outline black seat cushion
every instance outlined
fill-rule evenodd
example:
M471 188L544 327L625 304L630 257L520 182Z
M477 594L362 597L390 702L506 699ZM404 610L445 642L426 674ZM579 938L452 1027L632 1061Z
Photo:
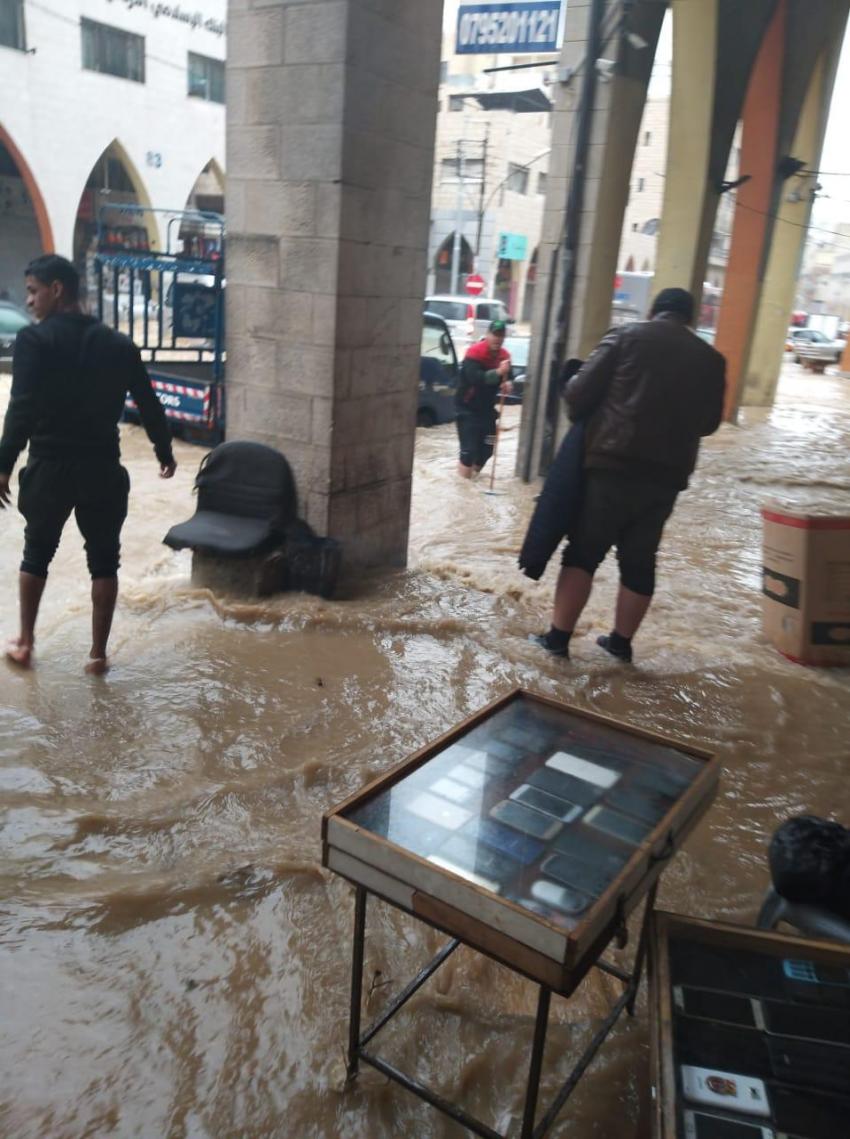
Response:
M198 495L198 509L193 518L170 529L163 542L172 548L179 549L187 547L225 556L247 556L263 552L282 540L287 527L297 516L297 503L294 479L288 462L280 452L259 443L235 441L222 444L209 453L201 463L195 484Z

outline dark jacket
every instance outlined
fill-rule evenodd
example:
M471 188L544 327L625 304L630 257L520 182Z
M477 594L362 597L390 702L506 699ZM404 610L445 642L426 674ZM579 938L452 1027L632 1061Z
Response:
M567 386L565 397L572 419L587 418L585 469L610 469L677 489L685 488L696 463L700 437L716 432L721 420L725 385L725 362L723 356L676 319L664 315L610 330Z
M0 472L10 473L21 451L29 441L31 457L63 458L86 462L118 462L120 452L117 424L121 417L127 391L135 402L160 464L173 462L169 427L163 409L154 392L138 350L130 339L84 314L60 313L19 331L15 341L11 396L0 441Z
M471 346L466 354L461 367L460 381L457 388L455 399L456 409L459 414L467 413L480 416L495 418L495 403L498 398L503 377L498 373L498 365L505 360L511 360L508 352L502 349L493 354L489 349L485 339Z
M583 466L585 427L583 422L576 422L568 430L548 471L529 524L519 556L519 567L528 578L539 580L561 540L566 536L571 536L579 515L583 491Z

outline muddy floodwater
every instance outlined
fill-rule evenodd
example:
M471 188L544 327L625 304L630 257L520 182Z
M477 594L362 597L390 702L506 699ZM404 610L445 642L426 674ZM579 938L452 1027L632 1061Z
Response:
M454 477L455 444L452 426L418 432L409 569L363 582L343 601L284 596L256 604L225 600L189 587L189 558L160 544L168 525L189 516L199 449L177 445L180 468L172 483L158 480L150 446L138 428L123 428L124 455L133 483L110 676L99 680L81 674L88 647L88 590L80 539L70 525L48 582L39 629L38 668L28 675L0 666L0 1133L6 1139L278 1139L450 1139L467 1133L368 1068L348 1091L343 1088L353 890L320 867L320 818L328 808L500 693L520 684L716 751L725 765L718 801L662 877L661 907L751 924L767 882L765 843L780 819L805 810L850 820L847 786L850 679L842 670L810 670L785 661L761 637L760 505L769 498L850 511L850 380L810 376L789 364L773 411L750 412L707 442L696 477L667 529L656 602L635 643L636 666L623 668L595 647L595 633L608 630L616 581L608 562L574 638L572 662L546 659L523 638L546 627L556 566L537 584L519 575L514 563L535 490L512 479L519 412L510 412L493 496ZM380 1038L380 1053L502 1129L518 1125L535 1003L533 985L462 948L413 999ZM631 1139L648 1135L648 1021L644 991L634 1021L621 1021L551 1133L563 1139ZM365 953L370 1014L436 950L438 935L377 902L370 910ZM593 974L569 1003L555 999L543 1088L547 1098L617 985ZM9 510L0 517L0 606L4 633L13 631L22 519Z

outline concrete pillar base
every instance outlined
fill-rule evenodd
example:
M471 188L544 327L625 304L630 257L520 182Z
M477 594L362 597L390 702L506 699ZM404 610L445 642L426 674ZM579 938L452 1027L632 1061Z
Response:
M283 589L283 556L280 550L256 557L244 558L223 558L195 551L192 558L191 583L193 587L208 589L215 593L233 594L243 597L255 598L268 596Z

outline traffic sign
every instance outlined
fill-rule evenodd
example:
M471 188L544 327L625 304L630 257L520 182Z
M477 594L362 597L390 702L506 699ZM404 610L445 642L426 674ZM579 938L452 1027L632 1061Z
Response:
M473 295L480 295L483 291L485 287L485 281L479 274L472 274L465 280L465 288L467 292Z

